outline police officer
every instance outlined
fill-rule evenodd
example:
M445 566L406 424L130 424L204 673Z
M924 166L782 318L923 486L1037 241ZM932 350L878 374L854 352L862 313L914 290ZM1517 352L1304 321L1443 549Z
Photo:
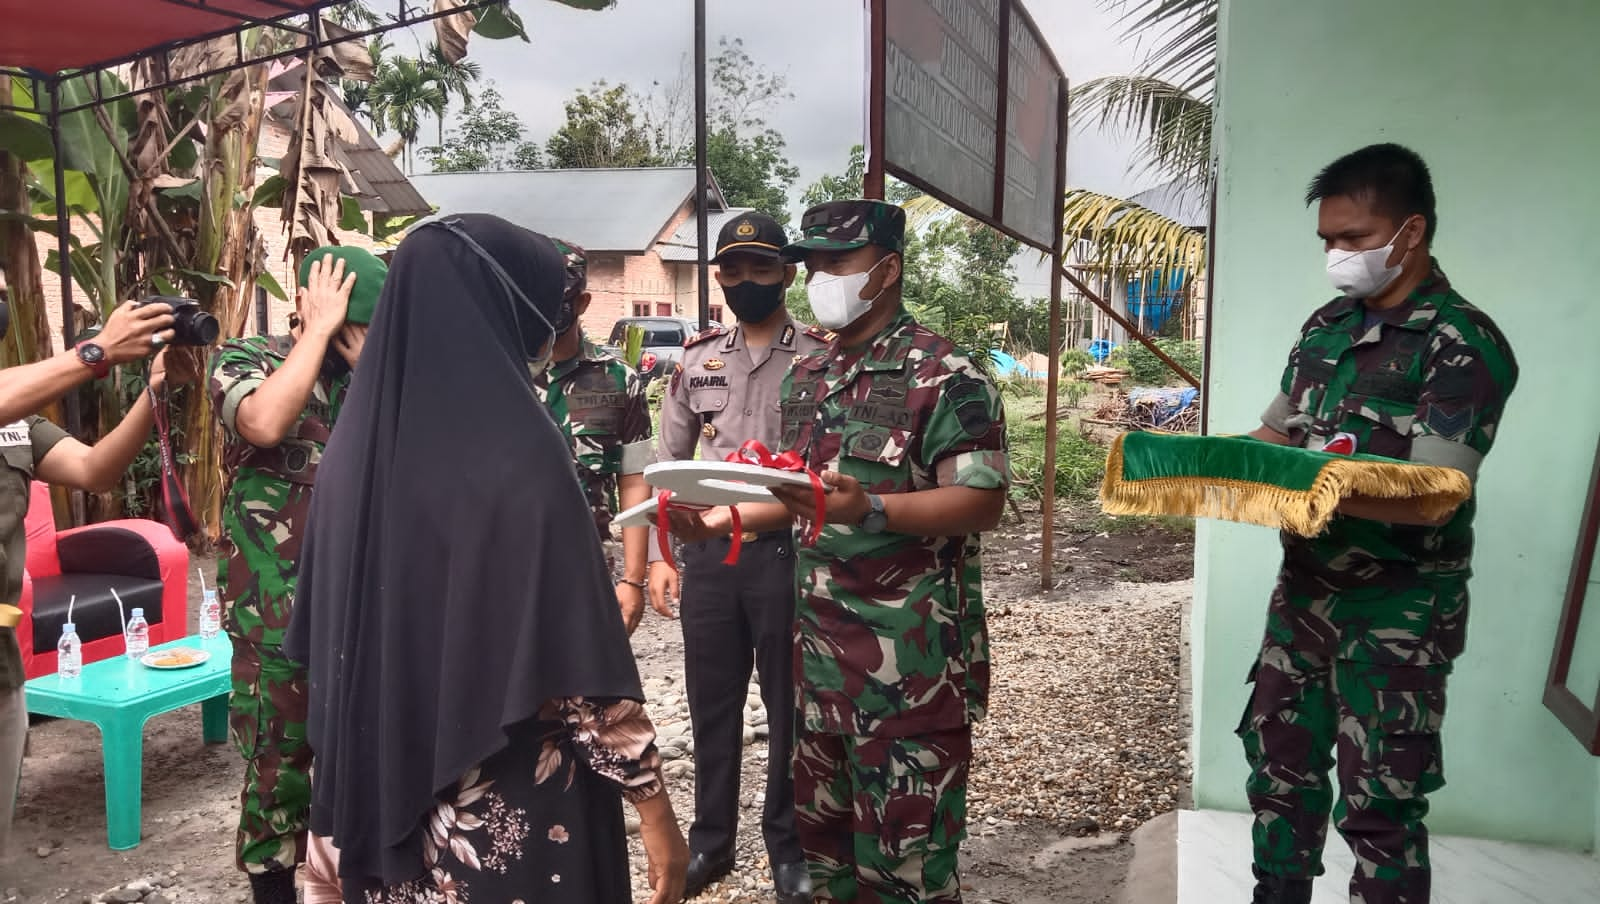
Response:
M786 528L745 535L737 564L723 565L732 538L698 532L680 520L687 594L682 606L687 692L695 746L696 807L689 837L691 853L686 889L691 898L732 868L738 811L743 712L753 662L769 720L768 772L763 812L763 832L780 904L810 902L810 888L795 827L789 764L792 741L792 624L794 612L794 554L792 532ZM716 326L689 339L663 402L657 461L693 459L698 444L703 459L722 460L752 439L772 449L780 438L780 386L794 359L825 346L828 333L796 324L784 309L785 292L797 272L780 256L786 233L772 217L754 212L731 219L718 235L715 276L738 323L731 331ZM672 564L658 560L651 565L651 594L659 609L678 588ZM651 557L659 556L657 539L652 535Z
M289 336L240 338L225 343L213 357L209 392L225 435L224 458L231 480L223 506L225 556L218 563L218 579L226 604L224 625L234 648L230 720L233 738L246 764L236 851L237 865L248 874L256 904L293 904L296 898L295 871L306 855L312 753L306 738L305 672L281 651L294 599L300 548L317 467L356 366L387 268L367 251L346 246L316 249L303 262L296 314Z
M1447 678L1465 643L1475 501L1440 519L1424 517L1413 500L1354 498L1342 502L1324 534L1310 539L1283 534L1283 558L1258 657L1248 673L1254 687L1238 727L1250 771L1246 789L1254 814L1254 904L1309 904L1331 810L1355 857L1349 899L1374 904L1428 901L1431 883L1426 825L1427 795L1444 785L1441 750ZM1459 296L1429 251L1437 222L1432 178L1421 156L1399 145L1378 143L1329 163L1314 179L1305 200L1318 202L1318 235L1325 245L1328 277L1341 296L1317 309L1304 324L1272 402L1252 436L1274 443L1320 448L1339 432L1353 435L1361 452L1458 469L1475 481L1519 375L1509 343L1488 315ZM1338 808L1329 775L1337 763Z
M570 306L571 327L556 340L550 369L536 376L533 387L568 440L580 480L614 576L616 567L611 527L616 512L644 501L650 494L642 472L652 457L651 416L642 381L634 369L588 340L580 322L592 299L586 284L586 255L580 246L557 239L552 239L567 261L564 304ZM647 528L625 528L622 533L623 571L615 586L625 626L631 635L644 613Z
M21 595L26 554L25 519L29 505L31 481L36 479L92 492L108 492L146 444L153 421L153 407L142 399L135 402L119 425L90 447L72 438L59 427L33 414L89 380L106 377L113 366L136 361L158 351L173 336L171 309L161 303L137 307L129 301L112 313L100 334L46 360L6 369L0 373L0 466L0 859L9 835L28 724L23 692L25 677L17 634L23 615L16 605ZM156 393L166 381L165 353L152 361L149 386ZM0 299L0 339L9 325L9 304ZM174 364L174 376L189 369Z

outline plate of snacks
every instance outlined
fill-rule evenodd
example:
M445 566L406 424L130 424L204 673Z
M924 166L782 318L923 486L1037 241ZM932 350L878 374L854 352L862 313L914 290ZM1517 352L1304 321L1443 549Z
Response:
M209 659L210 652L187 647L176 647L147 652L139 661L146 667L163 670L188 668L200 665Z

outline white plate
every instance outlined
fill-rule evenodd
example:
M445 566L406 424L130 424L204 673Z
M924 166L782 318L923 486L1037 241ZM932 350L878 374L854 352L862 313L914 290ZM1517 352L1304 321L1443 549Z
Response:
M656 463L645 468L644 477L655 490L672 490L674 500L693 505L727 505L749 502L774 501L766 487L787 485L810 487L810 479L805 473L786 471L740 462L686 460Z
M699 506L731 505L743 503L768 503L776 501L766 487L782 485L810 486L810 479L803 473L782 471L746 463L687 460L657 463L646 467L644 476L654 489L671 491L673 502ZM653 498L621 511L613 521L620 528L649 526L657 523L658 501Z
M189 647L179 647L158 651L150 651L140 658L139 662L149 668L164 670L191 668L202 664L210 658L210 652ZM190 655L190 660L183 663L174 665L166 664L157 664L159 659L172 652L182 652Z

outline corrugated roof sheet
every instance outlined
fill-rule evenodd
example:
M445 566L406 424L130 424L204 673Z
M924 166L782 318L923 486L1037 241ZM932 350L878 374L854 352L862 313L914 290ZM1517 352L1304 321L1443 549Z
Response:
M1205 187L1174 180L1131 196L1128 200L1190 228L1206 229L1209 221L1209 206Z
M339 138L334 153L348 172L353 186L345 185L345 191L354 188L361 210L396 216L412 214L425 215L432 212L432 208L359 119L354 116L335 91L326 96L355 128L359 140L355 144ZM296 97L303 88L303 63L289 68L270 81L269 92L294 95L271 107L270 115L293 134L295 130Z
M414 175L410 180L424 198L438 207L441 215L456 213L488 213L533 230L575 242L591 252L642 253L650 249L681 206L693 196L696 172L692 166L630 169L578 169ZM713 211L720 211L726 206L713 178L708 204Z
M696 263L698 259L697 217L692 216L659 245L658 250L662 261ZM708 212L708 256L715 254L715 247L718 234L727 221L750 211L755 208L730 208L725 210Z

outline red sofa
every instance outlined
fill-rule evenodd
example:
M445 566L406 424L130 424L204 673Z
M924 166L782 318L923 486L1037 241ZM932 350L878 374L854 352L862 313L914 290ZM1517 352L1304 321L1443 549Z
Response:
M71 597L76 594L72 617L82 642L83 662L88 663L125 653L117 601L110 591L115 588L126 609L142 608L150 627L150 646L187 636L189 551L164 525L145 519L123 519L57 532L48 485L34 481L25 523L27 548L25 574L19 606L24 615L16 630L28 679L56 672L57 647Z

